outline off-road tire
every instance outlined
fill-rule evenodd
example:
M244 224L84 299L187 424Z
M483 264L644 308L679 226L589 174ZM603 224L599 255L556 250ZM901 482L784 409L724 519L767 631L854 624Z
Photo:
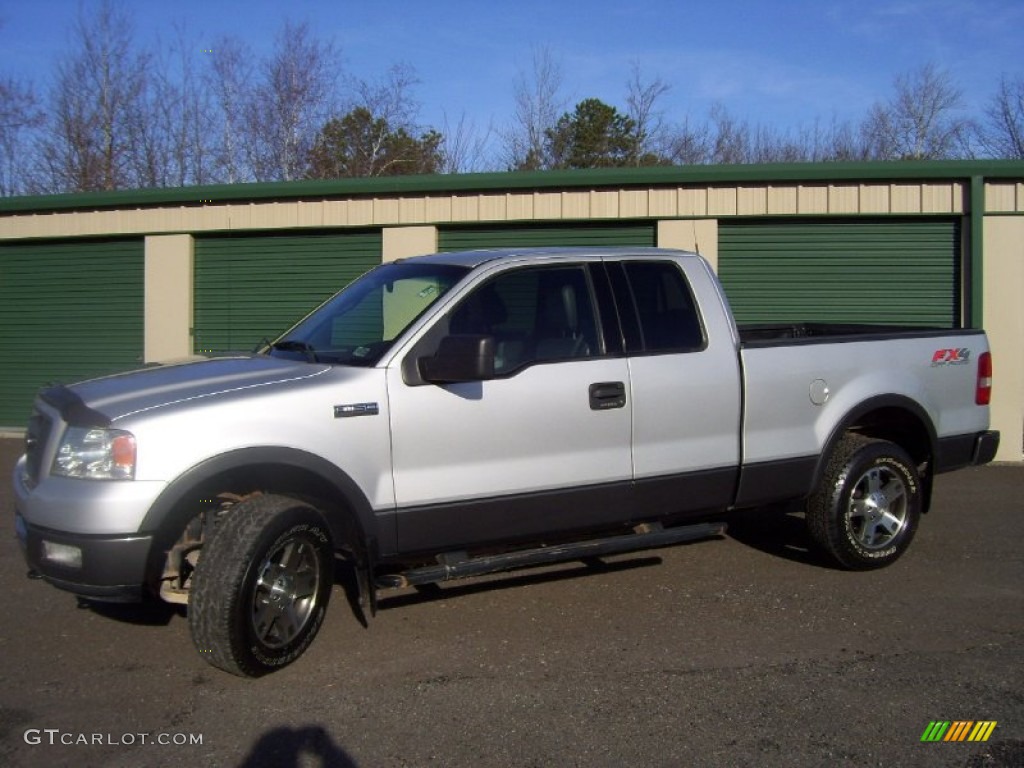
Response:
M240 676L257 677L295 661L310 645L323 622L334 579L334 561L330 532L318 510L286 496L257 495L238 503L220 520L213 536L204 544L193 579L188 608L188 617L192 640L201 657L214 666Z
M908 548L917 529L922 507L922 483L914 462L902 448L890 442L850 433L842 438L830 456L820 484L808 500L806 518L809 535L815 548L836 566L852 570L864 570L884 567L896 561Z

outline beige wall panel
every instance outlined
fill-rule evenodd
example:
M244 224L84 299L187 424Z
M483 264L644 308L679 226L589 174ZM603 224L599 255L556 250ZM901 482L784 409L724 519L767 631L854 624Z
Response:
M1024 460L1022 453L1022 436L1024 432L1024 303L1021 299L1024 294L1024 216L991 216L984 219L984 322L993 354L994 382L991 410L993 428L1001 431L1001 442L997 460L1014 461Z
M821 214L828 213L828 187L824 185L817 185L807 186L801 185L798 189L798 214Z
M714 216L727 216L736 215L738 210L738 190L734 187L727 187L723 188L715 187L710 187L707 191L707 214Z
M613 190L603 191L601 190L593 190L590 194L590 216L593 218L616 218L620 217L619 203L619 190Z
M252 213L252 227L258 229L292 228L298 225L298 209L296 203L266 203L254 205Z
M428 222L450 222L452 219L452 198L449 196L439 196L437 197L428 197L426 203L426 218Z
M348 226L367 226L374 223L374 201L371 199L356 199L348 202Z
M680 213L679 206L680 190L674 189L654 189L649 192L648 201L649 208L648 215L653 216L674 216Z
M538 220L549 219L558 219L562 218L562 197L560 193L553 193L539 192L534 194L534 203L535 215Z
M954 196L954 186L950 184L926 184L921 185L922 195L922 213L951 213L955 210L953 204Z
M479 196L453 196L452 201L452 221L479 221L480 217L479 212Z
M427 222L426 205L426 199L422 197L413 197L399 199L399 222L403 224L421 224Z
M1015 212L1017 208L1017 192L1016 185L1009 183L985 183L985 212Z
M534 218L534 197L533 193L510 193L507 195L506 208L506 215L509 220L526 220Z
M798 207L798 192L796 186L788 186L786 187L773 187L768 189L766 203L767 213L772 214L793 214L797 213Z
M920 184L910 184L908 185L896 184L891 185L891 213L907 213L912 214L922 212L922 192Z
M737 213L740 215L765 215L768 211L768 187L740 187L737 191Z
M301 201L298 204L297 219L300 227L322 227L324 224L324 203L320 201L311 202Z
M252 227L253 208L252 204L237 204L226 206L227 210L228 226L229 229L241 230L248 229Z
M349 203L345 201L329 200L322 203L324 226L344 226L348 224L348 209Z
M192 354L192 341L190 333L193 311L192 293L193 279L193 237L187 234L146 236L144 262L144 362L165 362L186 358Z
M406 257L436 253L438 245L438 229L433 226L414 226L410 227L386 227L382 229L382 261L387 262Z
M860 212L863 214L875 213L880 214L888 213L891 208L891 190L889 184L862 184L860 187Z
M856 214L860 212L860 191L858 186L840 185L830 185L828 188L828 211L832 214Z
M479 219L483 221L502 221L507 219L507 197L504 193L499 195L481 195L479 198Z
M591 217L590 200L590 193L585 191L581 192L573 191L571 192L562 192L562 217L566 219L585 219Z
M375 198L373 201L373 224L398 224L400 221L400 201L396 198Z
M677 207L678 215L683 216L703 216L708 215L709 205L709 191L705 188L680 188L678 191L678 200Z
M185 227L171 227L167 230L199 231L224 229L230 226L230 220L226 206L212 206L208 207L192 208L182 211L185 215ZM297 220L299 213L298 208L296 212Z
M121 233L138 233L170 231L183 229L180 217L172 221L172 215L168 213L166 209L145 209L131 211L130 219L123 221L120 229L114 231Z
M657 221L657 246L663 248L671 248L697 252L701 254L717 272L718 252L718 221L714 219L674 219Z
M648 190L622 190L618 194L619 215L623 218L646 218L649 214L649 203L650 197L653 193Z

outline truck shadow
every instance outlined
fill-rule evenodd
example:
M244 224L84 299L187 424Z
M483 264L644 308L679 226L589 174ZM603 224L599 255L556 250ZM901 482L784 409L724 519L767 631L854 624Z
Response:
M806 528L802 510L774 507L734 511L721 518L728 526L727 535L735 541L758 551L798 563L828 569L833 568L813 550Z
M106 618L125 623L144 626L167 626L175 617L186 618L187 612L185 605L168 604L155 598L149 599L139 603L113 603L94 601L78 598L78 609L88 610Z

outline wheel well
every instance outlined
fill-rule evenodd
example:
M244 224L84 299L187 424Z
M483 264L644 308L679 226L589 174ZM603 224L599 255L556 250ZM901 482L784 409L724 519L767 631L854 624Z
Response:
M898 406L886 406L873 409L857 416L844 431L860 434L868 437L886 440L903 448L910 456L917 467L922 484L922 512L928 512L930 508L933 482L933 467L935 452L935 437L927 422L919 415L906 408Z
M294 465L266 462L261 462L228 468L197 480L180 493L163 515L155 535L148 569L150 587L169 601L185 603L188 589L187 582L198 556L194 554L189 562L185 557L200 550L205 537L211 533L217 517L239 500L252 494L273 494L287 496L306 502L321 512L330 529L335 549L361 561L365 555L366 538L361 524L351 502L335 484L312 470ZM178 586L168 589L168 584L176 580ZM177 591L179 599L173 597Z
M887 440L900 446L908 453L918 466L929 465L933 457L932 439L928 429L918 416L902 408L896 407L882 407L857 417L854 423L845 430L869 437Z

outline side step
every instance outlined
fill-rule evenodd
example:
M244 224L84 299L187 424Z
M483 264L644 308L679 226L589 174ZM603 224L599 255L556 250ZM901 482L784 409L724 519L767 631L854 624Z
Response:
M725 533L726 523L702 523L664 529L659 522L639 525L629 534L566 544L471 558L464 552L438 555L438 564L416 568L400 573L377 576L375 583L378 588L396 588L429 584L526 567L538 566L573 560L578 560L664 547L684 542L720 536Z

